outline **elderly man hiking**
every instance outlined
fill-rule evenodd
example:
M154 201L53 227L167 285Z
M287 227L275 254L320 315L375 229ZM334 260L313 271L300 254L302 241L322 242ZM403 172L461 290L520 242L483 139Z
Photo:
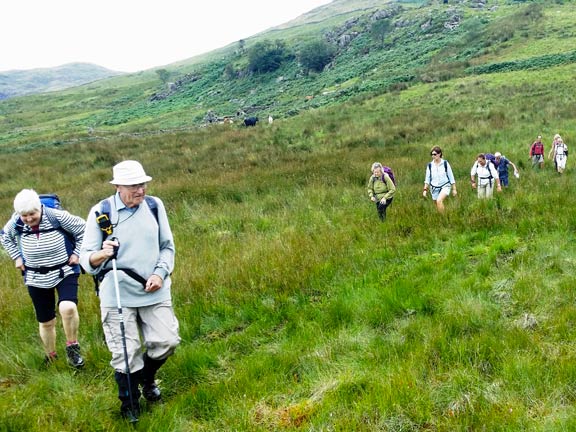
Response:
M161 393L155 381L156 373L173 353L180 341L178 321L174 313L171 296L171 274L173 270L175 250L173 237L163 202L159 198L146 195L147 183L153 179L147 175L139 162L128 160L114 166L112 184L116 187L116 193L92 208L87 219L85 237L79 260L87 272L98 276L100 284L101 317L107 345L112 355L111 365L115 371L121 415L131 422L137 421L140 411L139 399L142 394L149 403L161 401Z
M499 152L495 152L494 157L495 155L495 164L497 168L501 185L504 187L508 187L509 183L509 174L508 169L510 164L513 168L515 177L519 179L519 174L517 166Z

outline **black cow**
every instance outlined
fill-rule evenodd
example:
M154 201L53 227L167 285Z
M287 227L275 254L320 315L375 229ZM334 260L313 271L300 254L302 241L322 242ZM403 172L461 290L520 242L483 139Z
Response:
M244 124L246 127L251 126L255 126L258 121L258 117L248 117L244 119Z

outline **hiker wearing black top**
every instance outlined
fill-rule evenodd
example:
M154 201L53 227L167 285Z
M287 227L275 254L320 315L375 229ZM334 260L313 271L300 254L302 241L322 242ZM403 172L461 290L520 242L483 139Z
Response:
M471 187L478 190L478 198L483 199L488 198L492 198L494 185L496 185L498 193L502 191L498 171L492 162L486 159L485 153L479 153L476 161L472 167L470 175L471 175ZM476 175L478 179L476 182Z
M49 208L42 204L39 196L34 190L24 189L15 196L14 203L15 212L3 229L1 239L2 245L14 261L15 267L21 271L35 310L40 336L45 352L46 366L56 360L56 303L55 292L58 293L58 310L60 314L66 339L66 351L68 363L75 368L84 367L84 361L81 355L78 340L79 316L77 306L78 300L79 254L84 235L85 221L81 217L75 216L64 210ZM75 239L73 245L69 238ZM57 221L58 228L53 227Z
M375 202L380 221L386 220L386 208L392 204L394 193L395 195L396 189L394 183L388 174L384 170L382 165L378 162L374 162L372 165L372 174L368 183L368 194L371 201Z
M425 176L423 193L423 197L427 198L427 192L430 190L432 198L435 203L437 209L441 214L445 208L443 202L452 192L453 196L457 196L456 184L452 169L448 161L442 159L442 149L438 146L434 146L431 150L432 162L428 163Z
M536 142L535 140L530 148L529 157L532 161L532 167L534 168L538 167L542 169L544 165L544 146L542 142L542 136L538 134Z

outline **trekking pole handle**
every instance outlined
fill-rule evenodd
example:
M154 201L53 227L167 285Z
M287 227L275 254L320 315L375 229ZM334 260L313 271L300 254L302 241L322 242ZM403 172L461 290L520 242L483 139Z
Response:
M112 257L110 258L115 259L117 258L118 251L120 246L120 244L117 238L115 237L113 237L108 240L118 243L118 245L117 246L113 246L114 253Z

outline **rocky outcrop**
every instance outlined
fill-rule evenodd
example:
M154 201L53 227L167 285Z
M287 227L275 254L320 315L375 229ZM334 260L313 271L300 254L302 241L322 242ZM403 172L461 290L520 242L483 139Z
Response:
M202 77L199 75L190 73L185 75L181 78L174 82L170 82L166 84L166 90L152 94L149 99L151 101L156 101L165 99L171 95L177 92L181 89L187 84L191 83L200 79Z

